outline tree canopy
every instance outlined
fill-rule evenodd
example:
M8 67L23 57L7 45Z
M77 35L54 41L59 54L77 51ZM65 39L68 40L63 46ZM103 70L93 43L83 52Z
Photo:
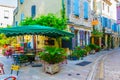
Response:
M67 20L56 16L57 15L51 14L47 14L49 15L43 15L37 18L33 19L31 17L27 18L22 21L21 21L20 25L38 25L36 24L44 26L48 26L56 28L60 30L62 30L66 29L67 25Z

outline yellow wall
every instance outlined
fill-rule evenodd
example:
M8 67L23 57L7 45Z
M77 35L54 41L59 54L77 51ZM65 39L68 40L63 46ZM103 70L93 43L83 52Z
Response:
M35 47L40 48L45 48L43 47L48 46L44 44L46 39L47 41L48 39L48 37L43 36L39 36L38 35L37 39L36 43L37 41L37 46ZM57 39L51 38L52 39L56 42L54 42L55 45L54 46L58 47L58 44L56 40Z

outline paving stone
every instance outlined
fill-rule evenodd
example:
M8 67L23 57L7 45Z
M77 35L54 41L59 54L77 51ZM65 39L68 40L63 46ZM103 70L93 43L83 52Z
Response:
M101 55L102 55L107 52L109 51L103 51L98 53L97 53L93 55L90 55L84 58L83 60L73 61L68 60L68 64L65 64L61 65L61 69L60 72L54 75L47 74L43 71L42 67L32 67L31 65L25 66L21 66L20 71L18 76L18 80L86 80L86 77L87 79L89 73L90 73L92 65L93 65L93 63L95 60L96 59ZM0 56L0 62L4 63L4 67L6 75L9 74L10 74L10 67L13 62L14 61L10 58L7 59L6 57L2 56ZM84 66L78 66L74 64L76 64L84 61L88 61L92 62L91 64ZM105 79L108 80L109 80L112 78L108 79L106 75ZM112 74L108 74L109 76ZM106 69L107 67L109 71L109 69L107 66ZM118 59L114 60L117 61L117 60ZM111 62L111 60L108 61ZM118 68L117 65L116 68ZM106 73L108 73L107 70ZM118 76L117 76L118 78L120 77ZM115 62L118 63L120 62ZM109 65L108 63L107 65ZM115 69L114 71L116 71ZM117 74L116 72L115 74Z

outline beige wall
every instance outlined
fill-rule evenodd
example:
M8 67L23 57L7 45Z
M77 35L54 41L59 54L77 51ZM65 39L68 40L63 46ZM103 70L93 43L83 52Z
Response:
M44 14L53 13L60 16L62 7L61 5L63 5L61 3L63 2L60 0L24 0L24 3L22 4L20 4L20 0L18 0L18 12L16 16L15 17L15 21L21 22L20 21L21 13L24 13L25 17L31 17L31 7L32 5L36 5L36 16L34 17L38 17L40 15Z
M73 0L70 1L72 1L71 10L72 10L69 18L70 18L70 22L74 22L73 23L78 25L82 25L85 26L81 28L85 29L83 28L91 28L92 26L91 25L92 17L91 13L90 4L89 7L88 12L89 10L88 15L89 16L87 21L86 19L85 21L84 17L84 13L83 9L84 11L83 7L84 9L83 4L84 0L80 0L80 8L79 6L80 10L80 15L77 19L74 15L73 12Z

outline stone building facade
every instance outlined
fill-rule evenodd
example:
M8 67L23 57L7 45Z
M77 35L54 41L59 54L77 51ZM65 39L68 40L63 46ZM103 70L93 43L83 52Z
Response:
M91 23L92 18L90 6L90 1L86 0L67 0L66 5L67 3L67 12L66 10L68 17L69 21L68 22L68 26L71 32L73 32L75 35L72 41L73 45L72 43L73 50L76 46L85 46L90 44L91 28L92 28Z

